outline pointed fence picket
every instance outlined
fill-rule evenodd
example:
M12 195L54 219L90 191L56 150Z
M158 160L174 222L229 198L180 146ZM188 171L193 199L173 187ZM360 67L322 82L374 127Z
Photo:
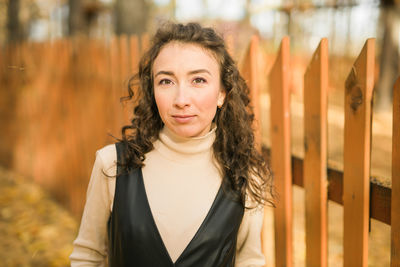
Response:
M327 266L327 179L326 175L327 159L327 103L328 81L328 42L325 37L320 43L312 58L304 77L304 151L305 149L303 172L305 193L306 219L306 260L307 266L318 266L323 267Z
M257 148L261 150L261 134L260 113L260 109L259 94L260 96L259 87L259 77L258 58L259 40L257 36L252 36L242 67L241 72L250 90L251 105L253 109L254 115L254 123L253 127L254 129L255 143ZM233 48L230 49L233 50Z
M231 34L227 34L229 35L224 36L224 38L227 50L231 57L234 57L235 53L234 40L234 36Z
M270 97L271 101L270 105L271 113L270 121L271 125L271 166L274 177L274 182L279 201L276 203L274 223L275 231L275 256L276 266L292 266L292 191L290 137L290 90L289 86L290 56L289 37L284 37L281 44L276 60L269 75L270 89Z
M144 33L142 36L141 34L140 41L141 39L140 44L141 44L140 51L142 52L147 51L150 45L150 37L148 33Z
M130 51L129 49L130 54L129 55L130 63L129 68L130 66L130 73L136 73L138 69L139 57L140 52L139 49L139 43L138 36L134 35L131 35L129 39Z
M393 125L392 148L392 171L391 210L391 267L400 266L400 78L398 78L395 84L393 92Z
M368 242L370 183L370 162L372 107L372 97L374 82L374 61L375 57L374 44L374 39L368 39L366 43L355 63L346 81L345 96L344 154L344 176L343 191L344 213L344 239L343 243L344 249L344 266L367 266L368 258Z

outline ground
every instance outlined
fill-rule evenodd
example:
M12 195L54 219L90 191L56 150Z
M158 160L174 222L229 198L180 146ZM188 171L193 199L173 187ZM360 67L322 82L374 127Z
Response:
M66 210L52 199L50 195L45 192L37 185L7 170L0 168L0 252L1 266L7 267L54 266L62 267L70 265L68 257L72 250L72 241L76 236L78 224L77 220L70 215Z

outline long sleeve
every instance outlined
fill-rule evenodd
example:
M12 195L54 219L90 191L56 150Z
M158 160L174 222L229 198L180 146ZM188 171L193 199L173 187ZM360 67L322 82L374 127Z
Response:
M107 173L108 168L105 166L101 153L107 155L106 151L111 152L113 148L110 146L96 152L96 159L92 171L86 195L86 201L78 235L73 243L74 247L73 251L70 257L72 267L89 266L94 266L101 267L106 266L107 244L107 222L110 215L110 206L112 202L110 195L110 180L115 182L115 177L109 177L106 175L115 175L111 172Z
M242 222L239 230L237 244L236 260L235 267L257 267L265 265L265 260L264 256L262 252L261 243L261 233L263 221L263 208L256 208L258 209L245 210Z

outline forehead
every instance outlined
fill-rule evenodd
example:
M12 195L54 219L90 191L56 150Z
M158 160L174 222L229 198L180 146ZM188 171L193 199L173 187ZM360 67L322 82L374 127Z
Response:
M219 64L214 53L211 51L197 44L189 43L185 43L173 41L173 42L168 43L162 47L158 55L154 61L153 68L154 71L166 68L183 70L186 69L191 69L191 70L207 68L211 71L219 71Z

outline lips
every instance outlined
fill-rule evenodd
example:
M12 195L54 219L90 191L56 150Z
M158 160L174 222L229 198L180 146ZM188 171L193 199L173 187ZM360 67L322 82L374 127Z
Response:
M187 123L191 121L195 116L196 115L172 115L172 116L176 122L181 123Z

